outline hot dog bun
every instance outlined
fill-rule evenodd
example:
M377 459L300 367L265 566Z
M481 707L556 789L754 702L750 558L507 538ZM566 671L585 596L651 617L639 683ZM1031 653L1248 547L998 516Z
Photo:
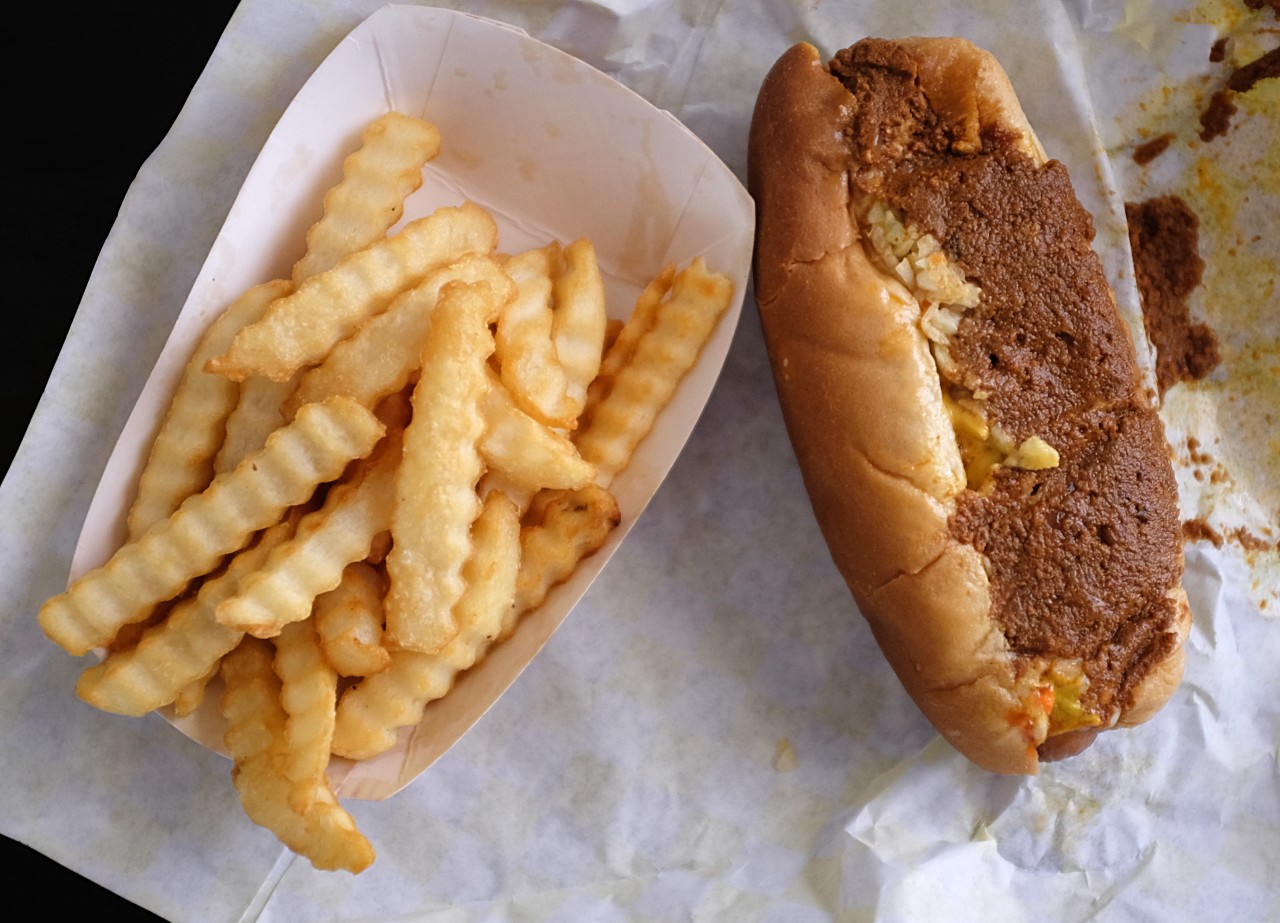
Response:
M795 45L778 60L761 86L749 136L748 184L757 204L755 289L782 411L818 522L837 566L894 670L925 715L960 752L992 772L1036 773L1039 762L1078 753L1103 729L1147 720L1179 683L1190 615L1180 586L1182 563L1176 492L1161 425L1142 387L1132 342L1091 248L1092 227L1059 163L1048 161L1003 70L992 56L961 39L862 41L825 63L811 44Z

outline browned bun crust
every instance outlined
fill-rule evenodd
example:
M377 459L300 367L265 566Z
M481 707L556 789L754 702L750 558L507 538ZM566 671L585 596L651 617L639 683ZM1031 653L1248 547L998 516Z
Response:
M1116 727L1132 727L1149 720L1169 699L1181 683L1185 664L1185 642L1189 634L1192 621L1192 614L1184 589L1179 585L1169 592L1177 606L1177 643L1169 655L1153 667L1133 692L1132 700L1119 716L1116 723Z
M959 751L984 768L1003 773L1036 773L1040 757L1056 758L1087 746L1096 731L1067 733L1045 748L1045 724L1032 722L1036 692L992 615L992 594L984 555L953 537L949 524L967 480L956 436L944 404L938 369L920 324L922 308L903 284L880 269L864 246L849 176L851 150L844 134L855 100L810 44L798 44L781 56L761 86L749 135L748 184L758 206L754 286L781 406L816 517L835 562L891 665L924 714ZM960 39L903 39L896 43L915 59L919 80L934 110L952 125L956 145L980 146L982 133L997 128L1038 165L1046 159L1003 70L991 55ZM1121 725L1143 721L1162 705L1181 678L1181 646L1146 675L1126 709L1110 718ZM1185 599L1178 588L1181 637L1187 629Z

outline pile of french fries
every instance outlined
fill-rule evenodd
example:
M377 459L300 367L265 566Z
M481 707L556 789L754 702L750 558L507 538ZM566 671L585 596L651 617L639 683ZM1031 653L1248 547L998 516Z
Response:
M185 368L139 481L124 547L40 608L39 623L48 636L72 655L105 654L78 680L79 697L103 710L137 716L169 705L179 717L199 708L207 684L218 674L234 781L247 815L319 868L360 872L374 860L374 850L336 798L326 773L332 755L364 760L395 747L401 730L419 723L425 709L599 547L621 518L608 485L622 471L731 303L732 283L696 259L681 271L669 266L646 288L625 325L608 320L600 270L589 239L502 255L494 218L470 201L440 209L391 233L442 141L434 125L393 111L373 122L349 157L291 276L251 288L208 327Z

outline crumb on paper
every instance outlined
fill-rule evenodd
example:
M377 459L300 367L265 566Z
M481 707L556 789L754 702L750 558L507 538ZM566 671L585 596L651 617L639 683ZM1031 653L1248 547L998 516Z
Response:
M1227 541L1233 543L1243 550L1247 556L1280 550L1280 541L1273 537L1259 536L1246 527L1238 527L1222 532L1215 528L1204 517L1196 517L1183 522L1182 529L1184 542L1205 541L1217 548L1222 548Z
M1132 154L1134 162L1140 165L1146 165L1168 149L1175 138L1174 132L1165 132L1137 146Z
M1197 517L1184 522L1182 528L1184 539L1188 541L1207 541L1217 548L1221 547L1223 543L1223 537L1203 518Z
M1231 99L1231 91L1225 88L1217 91L1211 96L1209 103L1200 116L1201 130L1199 134L1201 141L1208 142L1227 133L1230 127L1231 118L1239 111Z
M1206 143L1228 133L1232 117L1239 111L1233 100L1233 95L1249 93L1261 80L1276 79L1280 74L1280 47L1265 53L1258 58L1236 67L1227 78L1226 85L1213 93L1207 106L1200 116L1201 130L1199 138ZM1213 52L1209 60L1215 60ZM1215 43L1215 54L1218 47Z

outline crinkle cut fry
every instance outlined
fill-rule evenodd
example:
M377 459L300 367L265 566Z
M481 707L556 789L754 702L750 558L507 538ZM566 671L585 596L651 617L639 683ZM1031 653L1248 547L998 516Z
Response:
M377 241L402 217L404 200L421 186L424 166L439 154L441 143L440 132L430 123L392 110L370 123L363 132L361 147L344 159L342 180L325 194L322 218L310 227L306 235L307 253L294 266L292 276L295 285L334 266L348 255Z
M234 471L217 478L205 491L189 498L169 519L153 527L137 541L123 546L102 566L86 573L64 593L47 601L39 612L39 623L49 637L73 655L82 655L109 642L123 625L144 619L155 604L176 596L193 579L213 570L223 556L244 547L252 534L278 521L285 510L309 499L318 485L337 478L350 460L368 455L385 429L372 413L347 398L337 398L302 409L294 423L275 432L261 451L244 460Z
M484 429L479 404L488 385L486 366L495 345L489 326L498 308L489 286L451 283L444 290L422 350L422 372L413 394L413 420L404 431L404 455L396 478L396 500L391 527L393 542L385 564L391 584L386 598L386 637L391 645L430 654L442 648L457 631L451 611L464 590L461 570L471 551L470 530L482 506L475 490L484 468L477 446Z
M302 403L341 394L355 398L372 409L380 400L401 390L420 367L421 344L425 338L443 287L451 282L485 282L492 287L499 301L504 304L515 295L515 286L489 255L473 254L430 274L418 285L397 296L385 311L369 319L350 337L337 344L321 363L304 373L296 392L285 404L285 414L290 414Z
M578 489L541 491L534 499L526 518L530 523L521 532L521 562L513 611L518 617L541 606L551 588L569 578L580 561L597 551L622 518L616 499L607 489L591 484ZM499 637L505 637L514 625L514 618L503 630Z
M316 791L325 779L329 758L337 697L338 674L326 660L312 622L308 620L287 624L273 641L275 648L274 669L282 684L280 700L287 714L284 732L284 747L277 767L290 782L289 805L296 813L305 814L315 802Z
M596 469L580 457L576 448L567 437L532 418L517 406L501 380L489 370L490 387L482 400L481 410L486 425L479 444L480 450L490 472L496 472L530 494L542 488L579 488L593 479Z
M207 370L240 381L257 374L278 381L286 381L301 369L321 361L338 342L351 335L363 321L383 311L399 292L422 281L428 274L470 253L491 253L497 244L497 227L490 213L469 201L460 206L443 207L428 216L409 223L397 233L348 256L331 269L305 280L293 293L272 303L262 320L239 331L226 353L209 361Z
M234 593L240 580L263 565L272 549L286 540L292 533L298 516L292 512L286 519L263 532L254 543L234 556L221 573L206 580L196 595L177 603L165 621L147 630L135 648L114 653L82 673L75 690L82 700L103 710L137 717L176 701L187 688L218 669L218 661L238 644L244 633L218 624L214 614L217 604Z
M439 154L440 138L437 129L428 123L393 111L372 122L363 133L362 147L344 161L344 178L325 195L324 215L307 233L307 253L293 268L291 286L285 282L275 297L282 298L304 281L334 267L339 261L383 238L403 213L403 200L421 185L423 165ZM216 474L235 467L246 455L260 448L271 431L291 419L299 406L312 400L323 400L340 392L336 390L311 397L296 397L302 375L300 371L283 382L252 375L240 383L239 400L226 422L226 434L213 466ZM230 347L230 338L221 348L203 358L212 359ZM288 401L287 413L281 410Z
M392 432L368 459L358 464L346 479L330 487L321 508L304 516L290 539L272 550L264 564L238 584L235 595L218 604L215 615L221 624L261 638L273 638L289 623L302 621L311 615L316 597L338 586L347 565L366 558L377 535L388 528L394 503L394 485L401 446L400 433Z
M473 552L461 572L467 587L453 611L459 631L439 654L429 654L400 650L392 652L390 667L347 691L340 702L333 741L334 753L354 759L367 759L394 746L396 729L418 723L428 702L444 695L451 688L455 675L478 661L501 630L504 618L513 605L520 553L520 510L513 501L497 490L488 495L472 530Z
M588 387L598 374L601 366L608 319L603 280L592 241L582 237L563 249L561 264L553 280L553 338L556 356L565 373L574 416L580 415L585 407Z
M174 717L183 718L194 714L203 703L208 683L217 675L220 662L204 675L192 681L182 688L173 698L171 703Z
M514 576L514 595L512 604L501 607L498 619L479 613L464 617L463 628L439 654L395 651L391 667L348 691L339 702L334 739L335 754L366 760L395 746L397 729L418 724L428 703L447 694L458 674L481 660L492 644L511 634L519 618L540 606L553 586L569 578L580 561L597 551L620 521L620 512L613 496L594 484L576 490L544 491L538 498L532 521L519 530L519 565ZM481 562L476 570L488 568Z
M289 290L289 283L279 280L254 286L229 305L205 331L183 371L139 479L138 494L127 515L128 541L134 541L153 525L170 517L187 497L203 491L215 476L214 460L223 442L224 423L233 412L239 398L239 389L234 382L204 372L204 363L224 351L241 328L260 319L269 304Z
M730 302L734 290L731 281L722 275L708 272L701 256L674 277L669 296L659 307L652 326L639 337L629 361L620 368L600 402L588 408L589 420L575 440L582 457L597 467L597 482L605 486L626 466L639 443L650 430L660 410L669 402L679 383L696 362L701 351Z
M225 686L220 705L228 726L223 741L233 760L232 778L249 819L273 832L286 847L309 859L317 869L361 872L375 860L373 847L359 831L353 819L338 803L326 778L318 784L312 806L303 814L296 813L288 804L292 785L276 766L284 741L286 713L280 702L281 683L273 671L273 649L271 643L246 636L237 648L223 659L221 673Z
M383 598L385 594L384 579L368 560L350 564L344 569L339 586L317 597L313 607L312 620L326 658L339 674L345 676L367 676L385 670L390 664L390 653L382 643L384 615Z
M287 422L281 411L281 405L295 391L300 374L286 381L278 382L259 376L253 376L239 383L239 398L235 407L225 422L225 433L222 445L214 461L214 471L218 474L234 469L244 458L261 448L271 433Z
M574 428L579 410L569 393L570 387L568 376L558 357L554 341L553 276L562 259L561 247L554 243L545 247L524 252L510 258L504 264L504 269L516 284L517 294L503 308L498 319L496 334L496 351L500 362L501 378L519 407L525 412L545 425L568 429Z
M640 340L653 326L656 321L658 309L670 290L676 274L676 265L672 263L666 265L646 286L638 297L630 315L613 337L603 357L596 376L589 384L587 402L582 415L588 421L593 408L605 397L617 375L630 361Z

